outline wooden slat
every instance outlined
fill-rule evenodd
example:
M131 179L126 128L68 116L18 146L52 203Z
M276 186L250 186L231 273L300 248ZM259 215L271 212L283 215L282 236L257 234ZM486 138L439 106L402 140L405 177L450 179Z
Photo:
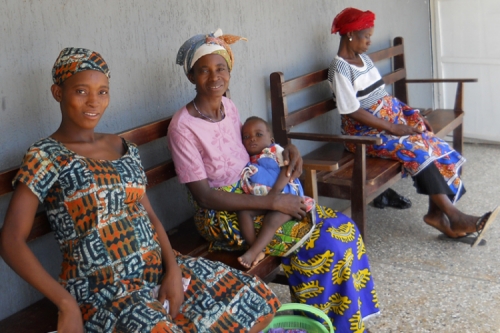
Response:
M305 140L323 142L337 142L342 143L365 144L382 144L382 139L378 137L362 136L335 135L318 133L290 132L289 137L293 139Z
M374 63L382 60L394 57L394 56L402 54L404 51L403 45L399 45L391 47L388 48L373 52L367 55L372 59Z
M8 317L0 321L0 332L5 333L17 333L24 332L43 333L55 331L57 330L58 309L53 303L46 298L43 299Z
M283 85L283 93L282 97L289 95L327 80L328 76L328 68L317 71L286 81Z
M461 82L463 83L478 82L478 79L473 79L469 78L465 79L461 78L458 78L454 79L406 79L406 83L456 83Z
M383 76L383 80L386 85L389 85L394 83L400 80L405 79L406 75L406 69L400 69L390 73Z
M12 185L12 181L14 177L19 169L19 167L14 167L16 168L12 168L5 170L1 171L0 176L0 196L9 193L13 191Z
M171 117L170 117L159 120L144 125L138 126L132 129L117 134L129 141L133 142L138 145L142 145L149 142L159 139L166 136Z
M171 159L167 161L159 164L155 166L151 167L146 170L146 175L148 182L147 189L151 188L160 183L164 181L170 180L172 178L176 176L174 163Z
M303 108L287 115L284 120L285 122L284 126L287 131L293 127L304 122L324 114L336 108L336 104L330 96L329 98L319 102Z
M378 158L366 158L366 166L367 170L366 177L366 184L372 186L379 186L385 182L385 180L392 178L396 174L400 173L402 169L401 163L397 161ZM352 166L348 168L341 168L330 176L329 179L323 182L335 185L348 185L352 184L353 172L353 168Z
M339 167L345 164L350 162L353 158L353 154L349 152L345 149L344 145L340 143L328 143L303 156L303 160L309 160L326 161L337 164Z
M464 112L458 112L458 113L453 110L447 109L437 109L427 115L427 119L431 125L435 134L439 137L443 138L447 135L454 129L463 123Z

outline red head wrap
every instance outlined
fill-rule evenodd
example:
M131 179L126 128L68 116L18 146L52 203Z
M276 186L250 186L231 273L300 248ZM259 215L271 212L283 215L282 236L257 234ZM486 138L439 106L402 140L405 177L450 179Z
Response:
M363 11L353 8L346 8L337 15L334 20L332 26L331 33L333 34L338 32L342 35L352 31L357 31L366 29L374 26L375 14L370 11Z

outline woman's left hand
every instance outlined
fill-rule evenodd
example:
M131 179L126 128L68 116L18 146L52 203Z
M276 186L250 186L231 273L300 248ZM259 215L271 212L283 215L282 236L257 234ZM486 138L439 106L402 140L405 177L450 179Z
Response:
M421 118L427 130L427 131L432 132L433 132L432 126L430 124L425 116L421 115Z
M167 270L161 284L158 295L158 299L162 305L165 299L169 301L169 314L174 318L179 314L182 304L184 300L184 293L182 281L182 274L180 269L178 265L171 265Z
M284 149L283 154L284 165L287 166L287 170L286 175L292 180L299 178L302 173L303 160L296 146L292 144L288 144Z

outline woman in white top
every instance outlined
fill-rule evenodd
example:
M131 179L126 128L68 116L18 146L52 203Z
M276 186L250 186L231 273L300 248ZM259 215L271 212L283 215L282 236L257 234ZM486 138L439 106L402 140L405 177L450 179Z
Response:
M458 170L466 160L449 146L445 141L435 136L430 125L417 109L411 108L387 93L381 76L371 60L365 53L369 48L374 28L375 15L369 11L363 11L353 8L346 8L334 18L331 33L340 33L341 39L338 51L330 66L328 78L342 119L342 132L348 135L375 136L383 139L383 144L367 146L367 155L398 160L403 164L405 174L411 175L418 193L429 195L429 209L424 218L425 222L452 238L458 238L478 233L473 243L475 246L481 239L484 231L494 219L499 209L485 214L481 217L464 214L453 205L465 192ZM347 149L352 151L356 148L352 145L347 145Z

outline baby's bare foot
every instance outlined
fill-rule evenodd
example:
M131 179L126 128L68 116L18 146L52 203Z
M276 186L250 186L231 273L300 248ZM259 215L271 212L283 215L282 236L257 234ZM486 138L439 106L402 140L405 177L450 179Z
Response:
M238 260L240 264L244 267L248 269L255 266L256 265L265 258L265 254L263 252L259 252L256 256L250 251L246 251L242 256L238 257Z

